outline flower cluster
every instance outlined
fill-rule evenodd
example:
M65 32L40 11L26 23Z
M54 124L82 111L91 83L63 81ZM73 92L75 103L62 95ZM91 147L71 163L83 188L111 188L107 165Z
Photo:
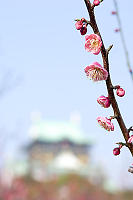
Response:
M106 68L106 65L102 66L96 61L91 64L85 67L84 71L85 71L86 76L95 82L102 81L108 81L109 73L108 68ZM103 49L102 53L104 54L104 48L102 40L100 35L99 32L94 30L98 34L94 34L86 35L85 38L85 49L86 51L95 55L98 55ZM114 126L111 120L118 117L116 115L108 118L106 117L100 117L102 116L97 117L97 121L99 125L103 128L108 131L114 131ZM81 20L77 20L76 24L75 25L77 30L80 30L81 35L85 35L87 31L87 26L88 24L92 25L92 21L88 21L83 18ZM97 98L97 102L104 108L109 108L112 102L112 96L114 95L109 94L107 97L103 95L102 95ZM125 90L118 85L114 86L109 86L110 88L110 90L116 89L116 95L120 97L123 97L125 94ZM120 154L120 151L122 147L122 145L118 145L120 146L113 149L113 153L115 156ZM94 0L92 6L92 8L99 5L103 0ZM128 143L133 143L133 136L131 136L128 141ZM109 50L113 47L111 46L107 49L106 53L108 54ZM113 10L112 15L116 15L117 13L118 12L114 11ZM116 30L116 32L120 31L121 30Z
M79 30L80 30L81 35L85 35L87 32L87 24L88 26L87 21L85 18L80 19L82 20L77 20L76 24L75 25L76 29Z

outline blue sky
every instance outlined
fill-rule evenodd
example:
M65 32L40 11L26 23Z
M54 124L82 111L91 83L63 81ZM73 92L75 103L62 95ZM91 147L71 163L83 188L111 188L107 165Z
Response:
M13 80L17 77L19 83L10 91L1 97L0 106L0 118L2 130L9 132L9 136L5 139L10 141L12 132L14 132L14 138L19 138L19 141L26 140L28 133L28 129L31 123L30 119L32 111L41 111L44 119L69 120L70 113L77 110L81 116L81 124L84 132L96 141L92 154L95 161L104 165L106 173L115 181L120 183L123 179L123 185L133 184L132 177L127 171L129 165L133 162L129 152L125 148L119 157L112 156L112 150L115 146L115 142L123 141L118 124L114 121L115 131L109 134L98 126L96 120L97 116L109 116L113 114L112 109L104 109L99 106L96 101L98 96L107 94L104 82L100 83L93 83L87 79L84 73L84 68L93 62L97 61L102 64L101 55L95 56L85 51L84 46L84 36L82 36L75 30L74 19L83 17L88 18L87 11L83 0L65 1L57 0L59 1L27 0L6 0L1 2L0 11L0 61L1 77L7 71L12 72L8 81ZM114 46L109 55L110 63L110 69L113 83L121 85L126 90L126 94L124 98L117 98L124 119L128 127L133 125L132 115L133 83L128 72L119 33L114 33L114 29L118 27L115 16L110 15L113 9L114 11L113 0L109 1L105 0L100 6L96 8L96 16L99 28L103 38L106 48L112 43ZM131 24L131 20L133 16L132 10L133 4L132 0L122 1L118 0L120 15L129 52L129 57L132 64L133 50L133 30ZM88 26L88 34L92 33L92 29Z

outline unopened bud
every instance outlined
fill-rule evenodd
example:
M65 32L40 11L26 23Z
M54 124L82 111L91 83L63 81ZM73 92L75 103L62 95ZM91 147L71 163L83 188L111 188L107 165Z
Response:
M116 156L120 154L120 148L118 147L113 149L113 154Z
M125 94L125 90L121 88L117 89L116 93L119 97L123 97Z
M100 0L94 0L93 3L96 7L97 6L100 4Z
M118 32L120 32L120 30L121 29L117 28L113 31Z
M112 15L116 15L118 13L116 11L112 11L111 13Z
M85 35L87 33L87 29L85 25L84 28L83 26L80 30L81 35Z

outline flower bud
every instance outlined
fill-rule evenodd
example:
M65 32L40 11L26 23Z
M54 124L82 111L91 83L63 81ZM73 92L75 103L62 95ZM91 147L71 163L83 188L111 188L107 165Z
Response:
M102 96L100 96L97 100L98 103L105 108L108 108L109 107L111 103L108 97Z
M116 15L118 13L116 11L112 11L111 13L112 15Z
M79 30L83 27L83 22L81 21L77 21L75 24L76 29Z
M94 0L93 3L96 7L97 6L100 4L100 1L98 0Z
M132 69L129 69L129 71L132 75L133 72Z
M118 147L113 149L113 154L116 156L120 154L120 148Z
M121 29L117 28L113 31L118 32L120 32L120 30Z
M125 90L121 88L117 89L116 93L119 97L123 97L125 94Z
M83 26L80 30L81 35L85 35L87 33L87 29L85 25L84 28Z

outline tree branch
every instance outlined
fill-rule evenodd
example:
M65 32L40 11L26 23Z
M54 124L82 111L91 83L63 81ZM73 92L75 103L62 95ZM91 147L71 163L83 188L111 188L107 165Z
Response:
M126 142L126 144L129 138L129 134L128 129L127 129L121 114L116 100L114 94L112 86L112 84L109 69L108 53L111 48L110 48L106 50L104 44L103 40L99 31L96 21L94 11L94 7L90 2L90 0L84 0L85 4L87 8L90 19L91 25L92 23L92 28L95 34L99 35L101 37L102 43L101 51L103 63L104 68L108 71L109 74L107 80L106 79L106 84L110 101L114 112L114 116L118 116L117 117L116 119L122 132L124 138ZM133 157L133 146L130 144L128 144L128 147Z

